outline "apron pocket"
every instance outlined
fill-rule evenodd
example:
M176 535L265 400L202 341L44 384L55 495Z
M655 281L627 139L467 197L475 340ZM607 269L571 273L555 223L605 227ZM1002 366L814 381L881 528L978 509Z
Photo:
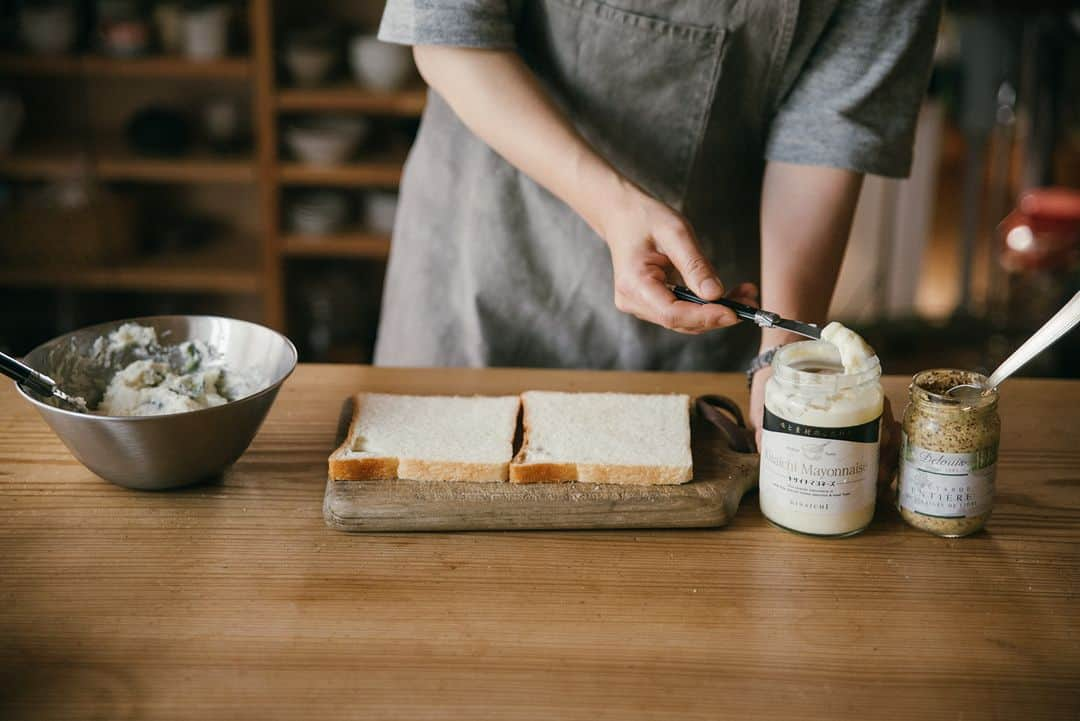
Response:
M677 22L626 10L595 0L548 0L527 4L517 44L529 64L542 79L585 138L616 168L660 199L681 210L694 161L705 134L723 60L726 30Z

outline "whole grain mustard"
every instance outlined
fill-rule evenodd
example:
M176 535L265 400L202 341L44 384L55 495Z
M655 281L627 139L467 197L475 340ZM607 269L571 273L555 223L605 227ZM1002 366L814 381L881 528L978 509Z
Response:
M903 417L903 437L898 478L898 504L901 515L912 526L943 537L966 536L982 528L991 515L994 499L997 455L1000 437L1000 419L997 412L998 393L991 389L976 397L955 397L948 395L948 389L961 384L985 385L986 377L970 371L936 368L915 375L909 388L910 398Z

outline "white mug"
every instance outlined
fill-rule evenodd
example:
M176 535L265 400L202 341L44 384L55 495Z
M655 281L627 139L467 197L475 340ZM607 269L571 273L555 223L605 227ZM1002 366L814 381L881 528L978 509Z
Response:
M227 5L214 5L198 10L187 10L184 15L184 52L187 57L198 60L211 60L225 57L227 50L230 9Z

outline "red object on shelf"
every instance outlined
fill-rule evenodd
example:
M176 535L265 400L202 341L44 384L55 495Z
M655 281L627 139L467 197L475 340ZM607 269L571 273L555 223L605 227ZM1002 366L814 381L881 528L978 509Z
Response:
M1017 207L997 226L1000 245L999 261L1007 271L1017 273L1028 271L1066 269L1076 262L1080 248L1080 190L1061 187L1049 187L1028 191L1020 197Z

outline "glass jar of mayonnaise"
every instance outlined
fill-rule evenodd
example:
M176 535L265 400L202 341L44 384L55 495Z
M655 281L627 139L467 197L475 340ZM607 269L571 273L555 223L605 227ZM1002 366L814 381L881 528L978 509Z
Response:
M997 412L998 393L993 388L974 395L950 395L948 390L963 383L984 387L986 378L980 374L965 370L937 369L916 373L909 388L910 400L905 410L898 482L898 504L901 515L912 526L943 537L959 537L973 533L983 527L991 514L994 499L996 463L1000 436L1000 419Z
M761 510L768 520L784 529L817 536L840 537L856 534L868 526L875 510L880 421L884 405L879 360L856 335L840 326L841 331L852 336L866 352L850 353L850 346L826 341L797 342L780 348L773 359L773 374L766 385L762 431L759 495Z

